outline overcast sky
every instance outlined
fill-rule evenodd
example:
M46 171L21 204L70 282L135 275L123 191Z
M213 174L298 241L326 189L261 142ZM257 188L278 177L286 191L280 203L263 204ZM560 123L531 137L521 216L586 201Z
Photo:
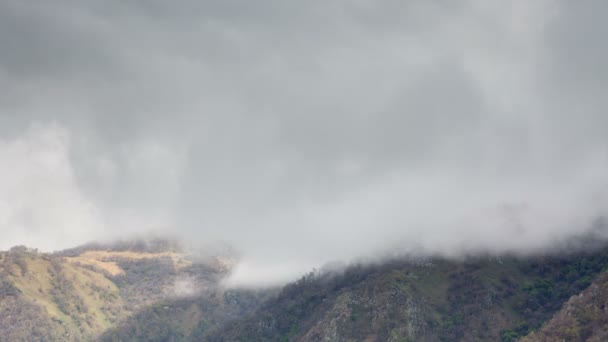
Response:
M245 264L235 276L243 282L285 278L331 260L345 260L392 251L454 254L481 251L533 251L586 230L608 210L608 26L606 1L491 1L311 0L68 1L0 0L0 249L20 243L50 251L95 239L128 237L134 234L175 234L192 242L229 241L243 254Z

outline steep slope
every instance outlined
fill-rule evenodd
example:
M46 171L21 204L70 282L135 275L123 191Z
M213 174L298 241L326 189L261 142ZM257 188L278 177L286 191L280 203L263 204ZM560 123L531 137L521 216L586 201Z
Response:
M6 252L0 252L0 336L9 340L91 340L148 306L168 298L178 298L184 291L199 292L215 286L228 270L216 259L193 260L178 251L139 249L127 250L123 248L95 246L90 246L54 254L43 254L19 245ZM184 284L190 286L184 290Z
M437 259L416 262L396 261L377 266L354 266L339 274L311 274L284 288L276 299L270 300L248 318L235 321L206 337L210 341L495 341L513 341L539 327L557 311L567 299L586 288L597 274L608 265L608 252L604 250L593 253L563 256L550 256L521 259L511 257L495 258L476 258L458 262Z
M102 335L100 341L203 341L209 333L229 322L251 313L273 294L272 290L249 291L243 290L229 290L225 291L219 290L203 295L190 296L178 299L163 300L145 309L130 317L116 327L109 330Z
M579 294L574 296L564 304L563 308L550 320L544 324L540 330L529 335L521 340L522 342L543 341L608 341L608 273L602 273L588 288Z
M41 338L60 335L70 339L77 340L101 332L127 315L118 287L102 273L70 263L58 257L37 254L33 251L22 248L13 248L10 252L3 253L0 271L4 288L13 290L0 296L0 336L13 336L15 341L34 334L31 329L40 329L36 322L42 319L48 335L41 334ZM11 323L17 320L22 325L17 329ZM27 311L17 312L20 307L29 308Z

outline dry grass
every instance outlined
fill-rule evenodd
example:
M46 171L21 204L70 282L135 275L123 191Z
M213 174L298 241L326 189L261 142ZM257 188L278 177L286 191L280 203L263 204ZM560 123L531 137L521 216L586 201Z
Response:
M38 256L27 256L26 259L28 271L23 275L18 271L7 277L21 292L24 299L43 308L50 317L58 320L71 329L80 330L88 336L94 336L104 331L113 325L117 320L126 318L130 313L126 311L118 289L114 283L102 273L81 267L73 262L61 262L61 271L74 287L73 294L82 300L83 307L82 312L72 312L68 315L59 308L52 295L54 278L50 259L42 258Z
M113 276L124 274L124 272L115 262L111 261L103 261L91 258L78 256L79 257L69 257L65 259L70 263L75 264L89 265L93 266L107 272Z
M39 258L28 258L27 262L28 270L27 274L23 276L10 277L14 284L23 294L27 298L33 302L45 308L49 315L65 320L66 316L58 308L51 298L50 293L52 287L51 282L51 277L49 273L49 262Z
M145 259L167 257L171 258L176 269L180 269L189 266L192 262L184 258L184 255L172 252L150 253L146 253L127 251L88 251L76 257L69 257L65 259L71 263L78 263L86 265L91 265L99 268L114 276L124 274L124 272L113 259L117 258L132 259L136 260Z

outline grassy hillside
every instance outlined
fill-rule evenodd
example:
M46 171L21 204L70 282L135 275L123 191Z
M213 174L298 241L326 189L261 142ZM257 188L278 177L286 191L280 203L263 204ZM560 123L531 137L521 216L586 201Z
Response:
M106 247L99 245L92 245L56 254L42 254L22 246L15 247L6 252L0 252L0 336L9 340L91 340L143 309L164 299L176 298L181 295L180 282L192 283L190 292L197 293L214 286L228 270L216 259L192 260L183 254L172 250L161 250L157 243L153 251L142 247L129 250L123 248L132 248L132 245Z
M10 319L35 323L42 316L47 323L52 336L60 335L75 340L90 336L105 330L128 314L119 295L119 288L101 272L67 262L61 258L47 255L39 255L33 251L19 247L3 254L0 269L4 285L15 289L11 295L1 297L0 306L0 320L3 333L10 333L10 336L21 337L30 335L27 325L17 330L4 323L6 319ZM15 302L33 309L19 314L14 313Z

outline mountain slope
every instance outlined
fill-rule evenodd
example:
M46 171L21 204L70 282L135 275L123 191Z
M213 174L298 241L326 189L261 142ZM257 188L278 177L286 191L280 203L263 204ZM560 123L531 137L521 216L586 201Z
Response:
M521 340L522 342L545 341L608 341L608 273L602 273L588 288L579 294L574 296L564 304L563 308L555 314L553 318L544 324L540 330L529 335Z
M515 258L475 258L460 262L437 259L417 262L397 261L377 266L361 266L351 267L341 274L311 274L285 287L277 298L269 301L247 318L235 321L206 338L211 341L488 341L513 341L539 327L555 313L571 296L580 292L608 265L608 252L604 250L593 253L562 256L548 256L523 259Z
M176 298L185 291L180 284L189 284L189 291L198 293L214 287L227 272L226 266L216 259L192 260L178 251L168 250L163 251L140 248L125 249L105 246L90 246L54 254L43 254L19 245L6 252L0 252L0 336L9 340L91 340L143 309L164 299Z
M175 299L162 300L130 317L116 327L105 332L101 337L100 341L197 341L204 340L209 333L220 328L226 323L251 313L263 302L272 295L274 291L262 290L258 291L232 290L223 291L219 289L212 293Z
M277 291L224 289L219 283L230 271L230 263L219 257L193 257L166 243L147 244L128 243L110 246L90 245L47 255L21 246L0 253L0 337L10 340L52 341L56 340L149 341L497 341L538 341L595 339L599 341L606 338L608 291L608 248L583 253L527 257L472 257L457 261L438 258L393 260L371 265L354 265L340 271L313 272Z

